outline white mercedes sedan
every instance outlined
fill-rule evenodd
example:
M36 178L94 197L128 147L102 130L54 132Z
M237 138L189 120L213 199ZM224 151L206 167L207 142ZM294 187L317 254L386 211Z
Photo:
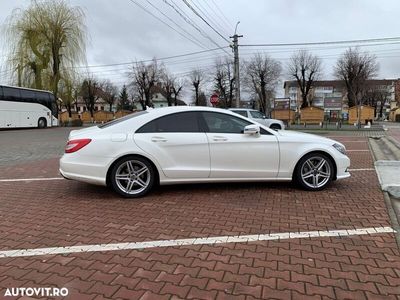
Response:
M132 114L105 124L84 129L71 131L65 150L60 162L60 172L65 178L111 187L122 196L133 198L145 195L157 184L170 184L216 182L275 181L294 181L306 190L320 190L326 187L331 181L351 177L348 171L350 161L342 144L330 139L308 134L290 131L276 131L228 110L205 107L191 107L179 106L153 109Z

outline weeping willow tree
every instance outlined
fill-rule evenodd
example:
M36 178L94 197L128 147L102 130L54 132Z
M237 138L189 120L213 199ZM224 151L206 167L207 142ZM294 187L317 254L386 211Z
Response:
M78 74L70 73L65 76L59 80L59 89L58 94L59 98L63 101L61 103L61 107L63 107L67 110L68 114L69 120L71 120L73 107L75 103L77 105L76 101L77 99L80 87L80 78Z
M70 7L65 0L51 0L37 1L33 0L27 9L16 9L8 19L6 27L6 44L9 45L8 66L13 75L13 81L20 86L32 87L39 89L50 89L57 97L59 88L60 80L70 78L74 65L85 62L86 53L86 36L85 15L80 7Z

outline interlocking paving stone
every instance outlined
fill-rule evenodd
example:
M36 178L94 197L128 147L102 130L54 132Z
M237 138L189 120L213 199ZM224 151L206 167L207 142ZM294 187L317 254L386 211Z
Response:
M222 243L215 245L188 245L143 249L49 255L30 257L0 258L0 298L7 287L52 286L69 288L69 299L100 299L104 297L127 299L189 298L252 299L256 298L295 299L329 298L342 299L395 299L399 297L400 267L399 251L392 233L373 233L363 235L321 237L315 234L307 238ZM71 181L0 182L0 251L25 248L58 247L112 243L141 242L158 240L206 238L212 236L255 235L284 232L296 236L294 232L336 230L391 226L375 172L359 170L353 173L350 179L334 183L324 191L312 193L302 191L287 183L210 184L160 187L146 198L131 201L120 198L109 189ZM57 153L64 146L61 137L54 137L51 156L20 158L9 164L0 167L1 178L58 177ZM350 152L352 163L351 168L360 169L373 167L373 158L369 152ZM363 133L358 136L336 137L350 150L365 150L367 137ZM39 131L30 131L28 135L34 135Z

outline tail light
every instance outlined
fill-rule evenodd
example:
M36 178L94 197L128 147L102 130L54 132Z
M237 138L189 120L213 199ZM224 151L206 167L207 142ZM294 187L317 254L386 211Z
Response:
M77 151L89 144L91 141L91 139L76 139L74 140L70 140L65 147L65 153L72 153Z

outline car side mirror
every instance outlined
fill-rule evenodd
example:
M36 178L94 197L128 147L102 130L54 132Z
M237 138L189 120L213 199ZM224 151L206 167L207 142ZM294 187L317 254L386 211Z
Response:
M253 124L245 126L243 133L246 134L259 134L260 132L260 127L258 125Z

